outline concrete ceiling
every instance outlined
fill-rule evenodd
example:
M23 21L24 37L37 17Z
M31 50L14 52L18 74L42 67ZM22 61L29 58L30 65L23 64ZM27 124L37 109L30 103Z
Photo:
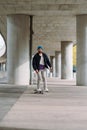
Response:
M39 16L46 15L52 15L50 16L57 15L71 15L82 14L86 14L87 12L87 0L0 0L0 15L13 14L20 14L18 13L26 14L41 15Z

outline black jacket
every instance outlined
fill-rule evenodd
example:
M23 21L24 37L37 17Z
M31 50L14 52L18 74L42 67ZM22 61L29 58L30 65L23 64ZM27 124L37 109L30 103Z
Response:
M35 70L39 70L39 66L41 57L39 54L40 53L36 53L34 57L33 58L33 62L32 63L34 71ZM48 66L51 67L51 64L48 57L45 53L43 53L44 63L46 68L48 68Z

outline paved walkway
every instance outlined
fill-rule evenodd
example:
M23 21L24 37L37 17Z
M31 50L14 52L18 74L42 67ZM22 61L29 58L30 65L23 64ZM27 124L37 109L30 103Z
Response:
M33 90L35 86L31 87L20 87L16 86L12 87L11 86L5 89L5 86L4 88L4 92L3 89L0 89L0 101L3 103L1 104L6 103L4 107L9 106L8 108L9 108L5 113L0 122L0 130L87 130L87 87L83 86L82 87L76 86L75 85L75 81L61 80L63 81L56 79L58 78L52 78L48 80L49 92L42 95L38 94L33 94ZM1 116L1 112L2 110L3 113L3 108L0 112L0 116Z

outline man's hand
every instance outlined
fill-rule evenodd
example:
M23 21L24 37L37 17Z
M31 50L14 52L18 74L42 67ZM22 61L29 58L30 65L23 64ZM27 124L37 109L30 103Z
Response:
M37 73L40 71L36 70L36 74Z

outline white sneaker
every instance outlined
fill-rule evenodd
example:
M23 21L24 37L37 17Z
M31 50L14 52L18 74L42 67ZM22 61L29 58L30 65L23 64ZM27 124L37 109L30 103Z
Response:
M43 91L48 92L49 92L48 88L47 88Z
M39 89L35 89L33 90L38 92L41 91L40 87Z
M36 90L39 92L43 91L39 88L39 89Z

